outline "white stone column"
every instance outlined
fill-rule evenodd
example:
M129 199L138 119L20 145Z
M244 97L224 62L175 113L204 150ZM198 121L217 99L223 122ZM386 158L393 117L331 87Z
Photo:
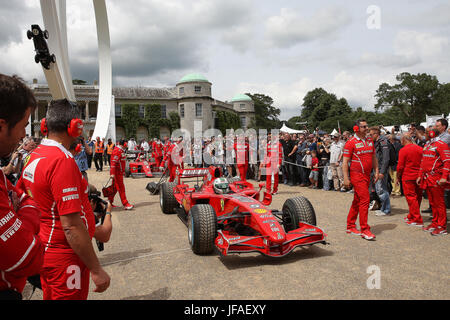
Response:
M86 101L85 104L85 121L89 121L89 101Z
M34 121L36 121L36 122L40 120L39 117L39 103L38 103L35 109L34 116Z

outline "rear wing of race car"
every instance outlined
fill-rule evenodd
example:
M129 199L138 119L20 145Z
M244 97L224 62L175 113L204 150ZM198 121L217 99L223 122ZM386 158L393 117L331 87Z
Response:
M207 168L196 168L192 169L182 169L179 171L179 175L178 175L180 179L186 178L190 178L203 177L208 175L209 171Z

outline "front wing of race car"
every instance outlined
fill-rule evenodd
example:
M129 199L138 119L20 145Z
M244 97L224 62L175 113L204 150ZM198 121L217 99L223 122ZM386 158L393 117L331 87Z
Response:
M305 223L300 223L299 228L289 231L286 235L285 241L281 243L275 243L270 241L268 236L238 236L229 234L225 231L219 230L215 242L215 244L222 256L225 256L229 254L257 252L270 257L283 257L290 253L297 247L312 245L317 243L326 244L326 236L327 236L321 228Z

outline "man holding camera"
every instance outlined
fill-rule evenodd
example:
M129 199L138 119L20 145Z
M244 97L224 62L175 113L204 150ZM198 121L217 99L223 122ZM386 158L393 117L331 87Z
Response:
M38 235L40 227L39 217L40 212L35 203L30 197L14 186L6 179L4 173L0 169L0 300L22 300L21 294L26 282L27 277L39 273L44 257L44 247ZM19 142L25 135L25 131L31 112L36 108L36 101L31 91L22 80L15 76L11 77L0 74L0 157L5 157L13 151Z
M41 211L41 224L40 237L45 246L44 263L40 273L44 300L86 300L89 292L89 274L96 287L93 292L104 292L109 286L110 278L100 265L91 242L92 228L92 221L83 206L82 199L83 186L81 174L72 155L68 150L82 133L82 122L79 118L79 111L77 106L65 99L52 101L48 108L43 130L48 136L32 154L24 170L20 181L28 194L34 198Z

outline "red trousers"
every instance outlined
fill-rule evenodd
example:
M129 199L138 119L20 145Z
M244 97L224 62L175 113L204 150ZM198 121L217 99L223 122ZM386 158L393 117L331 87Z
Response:
M156 167L159 168L161 166L162 156L155 156Z
M370 176L360 173L350 172L350 180L354 190L354 197L347 219L347 229L354 228L356 227L356 221L359 214L359 220L361 231L370 230L368 223L368 211L370 200L369 188L370 180Z
M240 177L242 181L246 181L246 177L248 168L248 163L244 164L238 164L237 166L238 172L239 170Z
M422 217L420 212L420 208L422 197L422 189L417 185L416 181L411 180L402 182L403 190L409 209L409 213L407 219L413 222L422 224L423 222Z
M176 173L177 165L172 164L174 165L169 164L167 169L169 170L169 182L174 182L176 177Z
M269 168L271 167L267 167L265 168L266 178L266 189L268 193L272 193L271 189L272 185L272 173L274 176L274 180L273 193L276 193L278 190L279 178L279 174L278 169L274 168L274 169Z
M432 187L428 187L426 190L429 200L430 205L432 209L433 218L432 221L432 225L435 227L441 227L446 229L447 221L446 207L445 202L444 193L445 189L439 186Z
M125 188L123 178L123 173L115 173L114 176L114 181L116 189L119 194L122 203L125 207L128 203L128 201L126 197ZM112 205L116 192L115 194L108 198Z
M43 300L86 300L89 292L89 282L90 272L78 256L74 253L63 253L59 254L55 253L46 253L45 258L44 267L41 269L40 276L43 293Z

